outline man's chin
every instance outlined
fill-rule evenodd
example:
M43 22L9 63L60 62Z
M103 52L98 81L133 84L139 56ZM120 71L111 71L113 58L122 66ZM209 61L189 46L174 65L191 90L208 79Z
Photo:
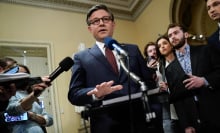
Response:
M106 37L110 37L112 36L105 34L107 35L103 35L99 37L102 38L103 41Z
M102 34L101 36L102 38L111 37L109 34Z
M216 18L213 18L214 21L219 22L220 22L220 17Z

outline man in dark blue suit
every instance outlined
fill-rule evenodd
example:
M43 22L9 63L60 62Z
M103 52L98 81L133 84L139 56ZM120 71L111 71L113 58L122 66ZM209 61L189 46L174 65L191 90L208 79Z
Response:
M74 105L83 106L90 105L92 110L99 108L100 110L95 111L89 115L90 119L91 133L98 133L143 133L150 132L149 125L145 118L145 112L141 101L136 102L129 106L126 104L114 105L108 108L100 109L103 100L106 100L128 95L130 90L131 93L136 93L140 92L140 85L129 79L129 78L125 71L122 69L117 60L118 74L113 69L105 56L105 49L104 38L113 36L113 32L115 27L114 16L105 5L95 5L88 12L86 21L88 25L88 29L92 34L96 41L95 45L91 48L85 50L75 54L74 59L74 64L72 68L72 77L70 82L70 86L68 94L68 98L70 102ZM130 71L140 77L146 84L150 88L154 87L155 83L153 79L153 71L146 67L145 62L142 56L140 51L136 45L126 44L124 45L120 45L129 55L129 67ZM114 50L113 53L115 57L117 54ZM160 133L163 131L158 131ZM128 62L125 58L126 62Z
M212 45L213 46L215 47L213 48L220 50L220 27L219 29L220 25L220 0L204 0L206 1L207 11L208 9L208 14L212 20L216 21L218 24L218 28L208 39L208 44Z

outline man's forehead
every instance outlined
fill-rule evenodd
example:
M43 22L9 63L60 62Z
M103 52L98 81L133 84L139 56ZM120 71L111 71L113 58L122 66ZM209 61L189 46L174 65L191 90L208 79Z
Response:
M109 16L109 13L103 9L99 9L99 10L94 11L89 18L91 19L99 17L108 16Z
M206 4L207 2L207 5L209 5L215 2L220 2L220 0L207 0Z
M168 30L168 33L172 33L181 29L180 28L179 26L175 26L177 27L173 27Z

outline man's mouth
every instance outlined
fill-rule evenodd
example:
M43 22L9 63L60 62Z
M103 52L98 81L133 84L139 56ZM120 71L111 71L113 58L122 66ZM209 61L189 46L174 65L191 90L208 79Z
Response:
M216 17L220 16L218 13L215 13L211 15L212 18L216 18Z
M106 29L103 29L99 30L99 32L103 32L108 31Z

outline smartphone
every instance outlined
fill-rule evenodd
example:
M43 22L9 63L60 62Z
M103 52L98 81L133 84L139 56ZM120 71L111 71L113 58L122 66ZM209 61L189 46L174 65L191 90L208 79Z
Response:
M28 120L28 115L26 111L25 113L24 113L20 115L13 116L8 114L9 113L4 113L5 121L6 122L12 122L23 121Z

